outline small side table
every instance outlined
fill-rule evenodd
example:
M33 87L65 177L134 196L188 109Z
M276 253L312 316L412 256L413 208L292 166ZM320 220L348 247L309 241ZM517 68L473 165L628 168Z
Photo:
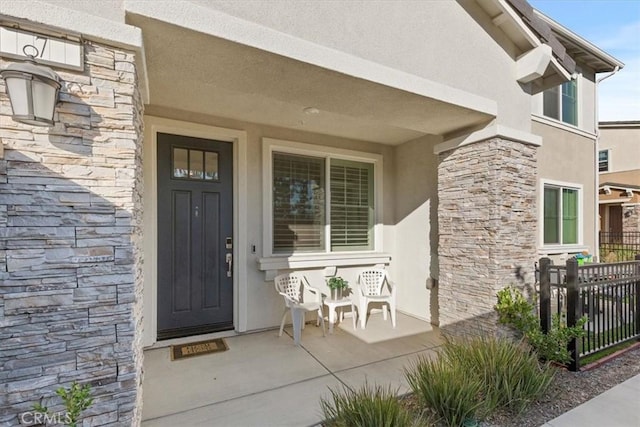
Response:
M328 307L329 313L329 332L333 334L333 328L336 321L337 316L336 309L339 308L352 305L351 298L344 298L336 300L325 298L323 303ZM342 309L340 312L340 317L342 320Z

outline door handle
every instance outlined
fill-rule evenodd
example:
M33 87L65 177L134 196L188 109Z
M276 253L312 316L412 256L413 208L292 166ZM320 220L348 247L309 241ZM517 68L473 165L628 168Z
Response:
M232 255L231 253L227 253L225 259L225 260L227 264L227 277L232 277L232 263L233 265Z

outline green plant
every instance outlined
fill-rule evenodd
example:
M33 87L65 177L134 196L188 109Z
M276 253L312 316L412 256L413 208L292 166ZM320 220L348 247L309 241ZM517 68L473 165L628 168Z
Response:
M420 419L415 420L412 414L402 406L396 397L396 391L380 386L371 386L366 382L362 387L356 390L345 387L340 391L330 389L331 399L321 399L321 407L326 421L324 425L335 427L367 427L371 426L392 427L416 426L421 425Z
M481 392L483 388L482 381L476 377L469 376L467 372L454 364L444 356L433 360L423 357L419 357L416 363L405 370L405 376L411 388L421 403L435 411L448 426L459 426L469 419L474 419L482 408Z
M553 377L553 370L547 365L540 365L536 356L521 344L493 337L475 337L456 341L446 340L438 359L432 360L422 357L404 373L409 384L421 403L435 411L448 426L458 426L470 421L491 416L497 409L508 408L521 411L548 389Z
M496 409L506 407L521 411L548 389L553 377L554 371L547 365L540 365L536 356L520 343L515 343L506 339L498 339L494 337L477 337L463 340L459 342L445 342L442 355L453 367L482 382L483 407L481 417L493 413Z
M93 399L91 396L91 388L89 384L81 386L78 383L74 381L69 388L60 387L56 390L56 394L62 399L66 409L65 424L72 427L76 427L79 419L82 412L90 407L93 403ZM48 408L39 403L33 405L33 411L44 414L49 414Z
M569 363L572 359L567 347L569 342L574 339L580 338L585 335L584 326L587 321L586 317L579 319L576 325L571 327L567 326L565 318L557 313L552 316L552 324L550 329L546 334L542 332L534 303L527 300L519 290L510 286L500 290L497 294L497 303L495 307L500 323L512 326L517 330L522 333L527 342L536 352L541 359L564 364Z
M345 280L341 277L337 276L335 277L331 277L327 282L327 286L331 289L339 289L343 290L347 288L348 286L348 281Z

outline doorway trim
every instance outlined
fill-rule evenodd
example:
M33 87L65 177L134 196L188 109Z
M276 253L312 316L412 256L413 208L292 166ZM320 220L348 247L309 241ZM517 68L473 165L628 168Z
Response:
M143 331L143 347L152 346L157 340L157 262L158 258L157 239L157 133L165 133L230 142L233 146L233 230L235 243L233 249L233 273L234 307L233 322L235 331L244 332L247 328L247 247L246 213L247 199L247 172L246 168L247 146L247 135L245 131L206 125L152 116L144 116L145 128L143 146L143 180L144 184L143 201L143 245L144 261L143 265L144 281L143 292L144 308Z

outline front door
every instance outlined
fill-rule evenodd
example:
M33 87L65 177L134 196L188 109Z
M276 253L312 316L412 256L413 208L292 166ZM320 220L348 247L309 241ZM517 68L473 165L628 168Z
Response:
M158 189L158 339L172 338L229 329L233 329L233 300L232 257L233 235L232 143L160 133L157 135Z
M621 234L616 238L621 238L622 228L623 230L622 215L622 206L618 205L614 206L609 206L609 232L614 233Z

